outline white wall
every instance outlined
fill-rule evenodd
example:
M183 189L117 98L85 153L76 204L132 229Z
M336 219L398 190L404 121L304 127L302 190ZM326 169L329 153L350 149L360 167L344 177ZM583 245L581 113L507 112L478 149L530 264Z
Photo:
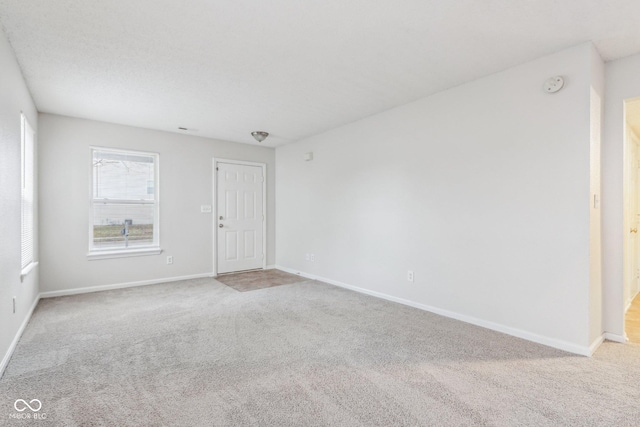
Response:
M585 354L590 343L590 179L590 101L594 62L592 45L584 44L440 93L293 144L277 148L277 265L429 307L550 345ZM541 84L554 74L566 77L566 87L555 95L544 93ZM305 163L302 154L312 150L316 159ZM415 283L407 282L407 270L415 270ZM304 261L304 253L315 253L315 262Z
M273 149L137 128L40 113L40 173L41 291L47 292L179 277L211 273L213 268L213 215L200 213L200 205L212 205L212 157L267 163L267 265L275 262L275 153ZM90 171L90 145L156 152L160 154L160 243L163 253L159 255L87 261L88 238ZM166 265L167 255L173 255L174 264Z
M21 269L21 128L20 112L23 111L38 136L38 121L37 112L22 76L16 59L3 31L0 28L0 68L1 72L0 83L0 376L7 361L6 357L21 326L28 316L30 310L38 295L38 267L26 276L22 283L20 279ZM17 301L16 314L13 313L13 296ZM38 235L36 226L35 240L37 244Z
M602 196L603 246L603 329L612 337L622 340L624 335L623 241L625 229L623 230L624 219L623 198L624 132L624 100L640 96L640 54L607 63L605 67L605 93L602 151Z
M590 118L590 189L591 197L589 206L590 218L590 271L589 316L590 328L589 339L590 343L598 342L603 333L602 312L602 244L601 185L601 147L602 125L602 101L604 97L604 64L596 49L592 45L591 60Z

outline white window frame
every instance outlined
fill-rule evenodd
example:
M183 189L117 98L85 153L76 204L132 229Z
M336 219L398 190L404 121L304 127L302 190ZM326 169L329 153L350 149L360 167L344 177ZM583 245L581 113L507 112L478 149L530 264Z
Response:
M90 180L89 197L89 213L88 240L89 250L87 256L89 260L95 260L160 254L162 251L160 247L160 224L159 171L160 167L159 162L159 153L116 148L91 146L89 152L89 162ZM137 201L113 199L106 203L123 204L150 204L154 205L154 214L153 241L150 245L138 246L131 248L93 248L94 209L93 208L95 203L105 203L105 199L94 199L94 182L93 157L95 151L108 152L118 154L129 155L152 156L154 159L154 201Z
M25 115L21 112L21 224L21 273L20 277L21 281L38 265L36 258L36 194L35 190L36 180L36 134ZM31 224L25 224L26 214L25 209L30 209ZM28 233L25 232L28 225L31 228ZM27 137L28 133L32 135L31 141ZM26 145L30 142L31 146Z

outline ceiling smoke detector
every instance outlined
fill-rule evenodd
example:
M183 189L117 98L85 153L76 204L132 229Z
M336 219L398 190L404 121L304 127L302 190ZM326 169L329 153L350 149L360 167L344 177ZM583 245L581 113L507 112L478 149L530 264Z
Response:
M269 133L268 132L260 131L255 131L250 134L259 142L259 143L265 140L269 135Z
M544 88L545 92L550 93L555 93L559 91L563 88L564 84L564 80L562 76L555 76L546 80L544 84Z

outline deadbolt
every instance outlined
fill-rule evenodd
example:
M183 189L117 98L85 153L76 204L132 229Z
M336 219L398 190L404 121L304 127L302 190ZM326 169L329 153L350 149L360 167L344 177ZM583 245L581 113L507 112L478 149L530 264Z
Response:
M223 220L223 216L219 216L219 220Z

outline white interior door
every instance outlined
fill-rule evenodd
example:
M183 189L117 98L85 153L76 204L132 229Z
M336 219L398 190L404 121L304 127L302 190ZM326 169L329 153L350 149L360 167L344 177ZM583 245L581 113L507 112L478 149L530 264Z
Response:
M217 239L217 274L264 268L264 214L263 210L264 186L264 167L260 165L252 165L218 161L216 167Z
M632 149L632 181L631 188L632 192L631 209L631 217L632 221L631 228L631 250L632 268L631 270L632 278L627 304L631 302L639 291L640 271L640 240L638 234L638 230L640 227L640 150L637 139L634 134L632 141L633 142Z
M628 307L638 290L640 275L640 253L638 233L640 226L639 216L640 212L640 185L639 178L640 155L638 143L638 139L631 131L627 126L626 147L626 174L627 184L625 192L625 203L626 207L625 218L625 222L627 234L625 241L625 258L624 263L625 267L624 300L625 309Z

